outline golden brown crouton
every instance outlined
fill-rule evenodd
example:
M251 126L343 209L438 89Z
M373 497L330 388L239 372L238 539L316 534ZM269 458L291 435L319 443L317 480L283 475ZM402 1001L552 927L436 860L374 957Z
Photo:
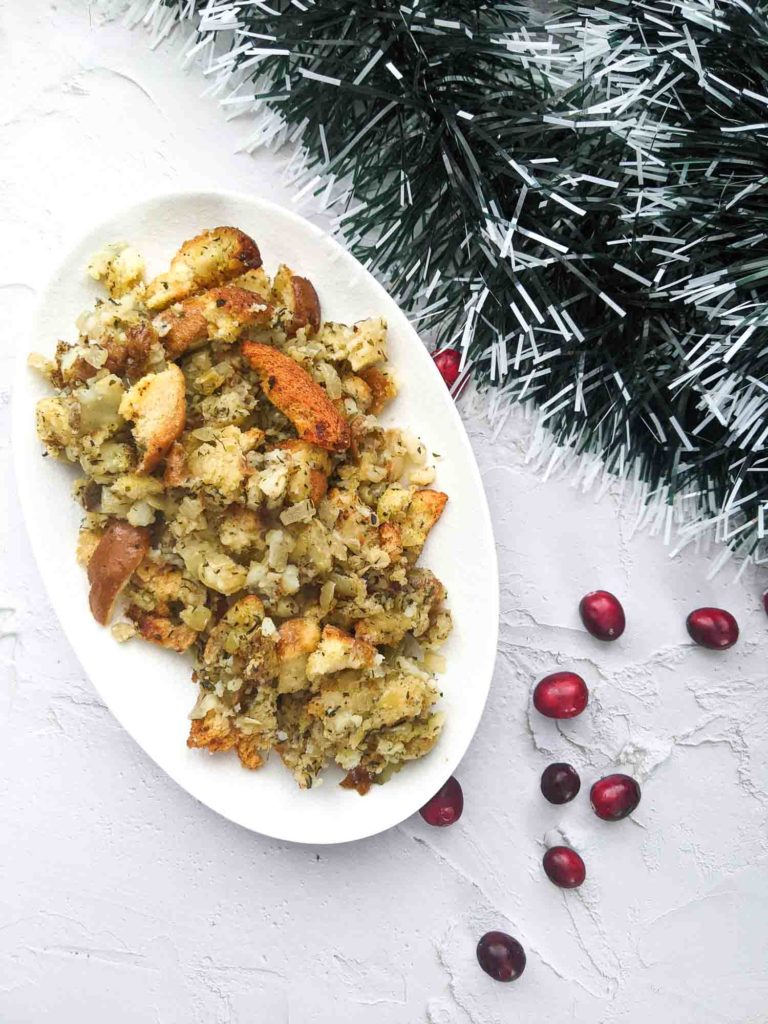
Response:
M80 530L77 541L76 554L78 564L83 567L87 566L100 541L101 534L95 530L85 527Z
M307 655L313 652L320 642L320 630L316 620L307 618L285 620L280 627L277 648L278 657L281 663L292 660L302 655Z
M203 719L194 719L191 724L190 733L186 743L189 748L206 748L212 753L230 750L236 743L237 738L230 719L223 715L219 710L214 708L208 711Z
M372 394L372 403L369 411L374 415L378 415L390 401L396 397L398 390L396 383L392 375L375 367L361 370L359 375L367 384Z
M308 336L319 330L321 315L319 299L314 287L308 279L297 275L287 266L283 264L279 268L273 283L273 302L285 310L285 315L281 322L287 336L294 337L300 328L305 328Z
M76 455L70 454L78 443L80 424L80 411L77 401L70 395L44 397L37 402L35 413L37 435L50 454L57 458L68 458L72 461Z
M401 642L412 625L408 618L401 612L393 612L381 611L365 617L357 622L354 629L355 637L372 645L395 646Z
M128 616L134 621L142 638L167 649L181 653L189 649L197 641L198 634L187 625L173 622L168 617L142 612L137 609L131 609Z
M116 299L137 288L143 283L144 271L144 260L135 248L125 243L111 243L93 256L88 265L88 273L94 280L103 282L110 296Z
M219 525L219 538L223 546L236 554L241 554L255 547L262 549L266 546L265 535L267 530L258 513L239 504L234 504L229 506Z
M193 351L213 340L229 343L234 342L250 326L268 326L272 322L274 311L271 305L253 292L245 289L229 285L213 288L175 304L154 318L153 323L170 359L177 359L186 352Z
M292 502L298 502L309 498L317 506L326 493L329 474L332 468L331 459L327 451L306 441L296 440L289 440L276 444L272 450L280 450L288 453L289 463L289 479L286 492Z
M247 472L245 456L252 449L253 436L250 431L244 432L237 427L230 425L212 432L212 441L205 442L187 453L187 469L190 476L209 489L216 491L231 501L238 495Z
M186 464L186 455L183 445L178 441L174 441L169 450L166 457L166 463L163 478L163 482L166 487L178 487L183 485L186 481L188 476Z
M369 411L373 402L373 394L369 386L362 376L350 374L344 376L341 381L343 393L353 399L358 409L361 413L365 413Z
M308 656L316 649L320 641L320 627L314 619L300 618L284 621L280 627L277 648L279 664L278 687L279 693L291 693L304 689L307 685L306 668Z
M429 533L439 519L448 500L448 496L444 493L428 489L423 489L414 493L401 528L403 548L410 549L409 553L413 559L418 557L425 543Z
M238 756L243 767L253 770L260 768L264 764L264 759L259 752L265 749L265 745L264 738L258 734L241 734L237 736L235 744Z
M229 608L212 630L205 647L203 655L203 662L207 665L212 665L223 653L227 636L234 629L242 626L247 632L262 622L265 612L263 602L255 595L248 595L235 603Z
M120 403L119 412L125 419L133 421L132 434L143 455L138 468L139 472L149 473L157 466L174 441L178 440L184 430L186 413L184 375L178 366L170 364L167 369L157 374L148 374L136 383L125 395Z
M438 622L442 612L442 603L446 595L444 586L431 571L424 569L412 569L408 575L407 586L400 591L389 606L364 617L355 623L354 631L357 638L373 645L397 645L408 632L418 638L425 637L436 626L435 636L428 637L430 645L434 639L439 647L438 633L445 639L450 631L450 622Z
M309 657L307 663L307 676L312 682L326 675L348 669L370 669L375 665L378 657L375 647L332 625L326 625L323 629L320 644Z
M348 422L337 410L325 392L296 361L270 346L246 340L242 347L244 356L259 375L265 395L295 426L301 439L331 451L342 452L350 446L350 430Z
M149 310L158 311L195 293L224 283L251 269L260 268L262 260L256 243L242 231L233 227L219 227L204 232L192 239L185 242L173 257L168 271L158 276L147 286L145 300Z
M257 269L251 270L231 280L230 285L245 289L260 295L266 300L271 301L272 297L272 282L263 267Z
M213 681L218 681L227 677L239 680L241 684L261 683L276 678L278 667L275 637L262 634L261 627L264 616L264 605L256 595L248 595L235 602L212 630L203 652L201 671Z
M135 527L123 520L113 519L100 539L88 562L87 574L90 584L89 602L92 613L97 622L105 626L109 621L117 599L151 546L149 531L145 528Z
M330 361L347 361L356 374L387 359L387 324L383 318L377 317L357 322L351 326L326 321L319 331L315 340L323 346Z
M403 552L403 547L400 527L395 522L387 522L381 524L378 529L379 544L388 555L392 563L398 560L401 556Z

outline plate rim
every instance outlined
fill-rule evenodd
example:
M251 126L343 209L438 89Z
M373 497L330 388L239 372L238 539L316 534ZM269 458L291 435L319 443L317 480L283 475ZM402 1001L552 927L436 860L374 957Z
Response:
M145 747L134 731L115 710L97 682L98 674L90 668L88 653L75 646L65 625L70 615L48 587L43 553L37 537L30 528L29 507L34 498L31 480L23 469L21 437L30 411L21 398L24 376L28 372L27 355L32 352L36 325L43 311L45 300L77 247L90 235L107 230L113 222L127 218L150 205L202 198L249 204L291 220L299 230L322 238L329 249L354 264L377 293L396 307L415 349L421 350L416 358L431 366L431 373L439 373L427 349L405 311L375 276L335 237L294 210L261 196L233 190L208 188L189 188L151 192L126 204L114 208L80 230L69 232L57 247L29 314L23 345L17 349L12 382L11 419L12 468L25 530L47 599L54 612L63 635L88 680L113 717L149 759L182 790L210 811L257 835L298 845L325 846L360 841L383 833L400 824L416 812L419 807L407 807L397 818L362 830L353 836L299 839L273 828L256 827L237 813L237 809L226 811L212 805ZM465 742L446 762L446 777L453 774L473 742L487 705L498 652L500 605L498 558L491 514L481 472L465 426L454 400L445 403L446 413L452 418L473 474L467 485L475 489L477 510L482 520L482 531L490 540L490 579L486 593L491 602L488 612L487 667L479 675L484 686L472 728Z

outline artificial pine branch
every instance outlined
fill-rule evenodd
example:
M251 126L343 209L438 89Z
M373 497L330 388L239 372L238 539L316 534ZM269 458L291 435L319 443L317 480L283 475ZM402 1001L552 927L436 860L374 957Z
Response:
M203 49L210 33L233 29L214 66L234 84L251 79L257 120L254 136L268 143L299 136L306 151L296 187L330 207L348 244L437 344L460 346L466 366L480 386L494 389L494 409L506 401L534 402L557 440L579 451L599 452L610 471L639 476L664 502L684 498L697 516L686 537L714 522L721 538L754 554L762 535L768 429L768 334L766 328L768 135L768 33L762 9L743 0L607 0L590 10L564 0L549 25L533 24L526 9L515 4L330 0L261 2L165 0L166 14L196 26Z

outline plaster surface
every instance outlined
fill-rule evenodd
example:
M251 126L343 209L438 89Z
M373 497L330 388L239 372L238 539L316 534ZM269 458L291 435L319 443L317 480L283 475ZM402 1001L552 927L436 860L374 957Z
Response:
M225 119L199 71L183 72L170 43L151 51L146 35L80 0L0 1L0 216L3 244L0 248L0 508L0 776L3 788L0 846L0 1020L5 1024L283 1024L648 1024L764 1024L768 1019L768 973L766 623L760 600L766 574L751 569L736 583L730 566L708 581L712 552L688 550L672 561L660 537L634 530L636 511L612 486L598 501L563 473L546 478L526 459L531 428L515 414L492 444L489 425L469 401L465 413L494 516L502 583L501 639L493 689L479 732L458 773L465 792L465 816L451 830L430 829L417 815L386 834L355 845L318 850L261 839L215 816L170 782L122 731L92 691L49 608L25 537L10 472L8 387L15 351L48 266L85 224L153 191L201 187L248 190L290 204L284 154L236 152L248 121ZM531 713L528 698L535 679L562 666L582 672L593 694L583 718L560 725ZM644 800L631 820L609 825L594 818L586 796L591 780L622 767L642 780ZM473 952L478 936L492 927L512 932L528 950L528 968L517 985L497 985L480 971ZM603 646L583 632L576 613L580 595L599 586L622 596L630 625L621 643ZM740 621L743 639L726 655L693 648L683 626L688 611L705 603L728 607ZM565 893L548 883L539 864L546 845L563 839L582 851L589 875L581 891ZM582 772L581 798L561 809L548 805L537 790L541 770L552 760L569 760Z

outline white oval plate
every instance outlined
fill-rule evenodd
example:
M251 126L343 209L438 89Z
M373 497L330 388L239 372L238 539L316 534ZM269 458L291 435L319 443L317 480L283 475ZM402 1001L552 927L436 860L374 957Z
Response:
M373 835L402 821L425 803L457 767L479 723L492 676L498 630L498 576L490 518L478 469L459 415L427 351L397 305L356 259L320 230L297 215L265 201L230 193L200 192L163 195L129 208L87 233L66 256L41 294L27 349L19 353L15 382L13 419L15 466L26 524L44 584L65 632L92 682L117 719L160 767L197 799L229 819L262 834L286 840L316 844L339 843ZM380 314L388 320L391 363L401 383L401 392L383 419L411 428L440 458L436 485L450 495L447 507L421 558L446 584L456 627L445 649L448 670L441 678L446 725L435 749L363 798L336 785L341 773L327 771L324 786L301 792L276 755L258 772L245 771L233 755L210 755L187 749L188 713L195 699L189 660L136 640L121 646L90 617L85 576L74 556L80 513L70 494L75 471L42 455L34 428L34 403L48 392L44 381L25 366L29 350L52 354L58 339L75 340L75 318L99 292L84 272L89 256L110 241L130 241L145 255L149 276L163 269L180 244L207 227L235 224L257 240L268 273L284 261L315 283L325 319L348 322Z

